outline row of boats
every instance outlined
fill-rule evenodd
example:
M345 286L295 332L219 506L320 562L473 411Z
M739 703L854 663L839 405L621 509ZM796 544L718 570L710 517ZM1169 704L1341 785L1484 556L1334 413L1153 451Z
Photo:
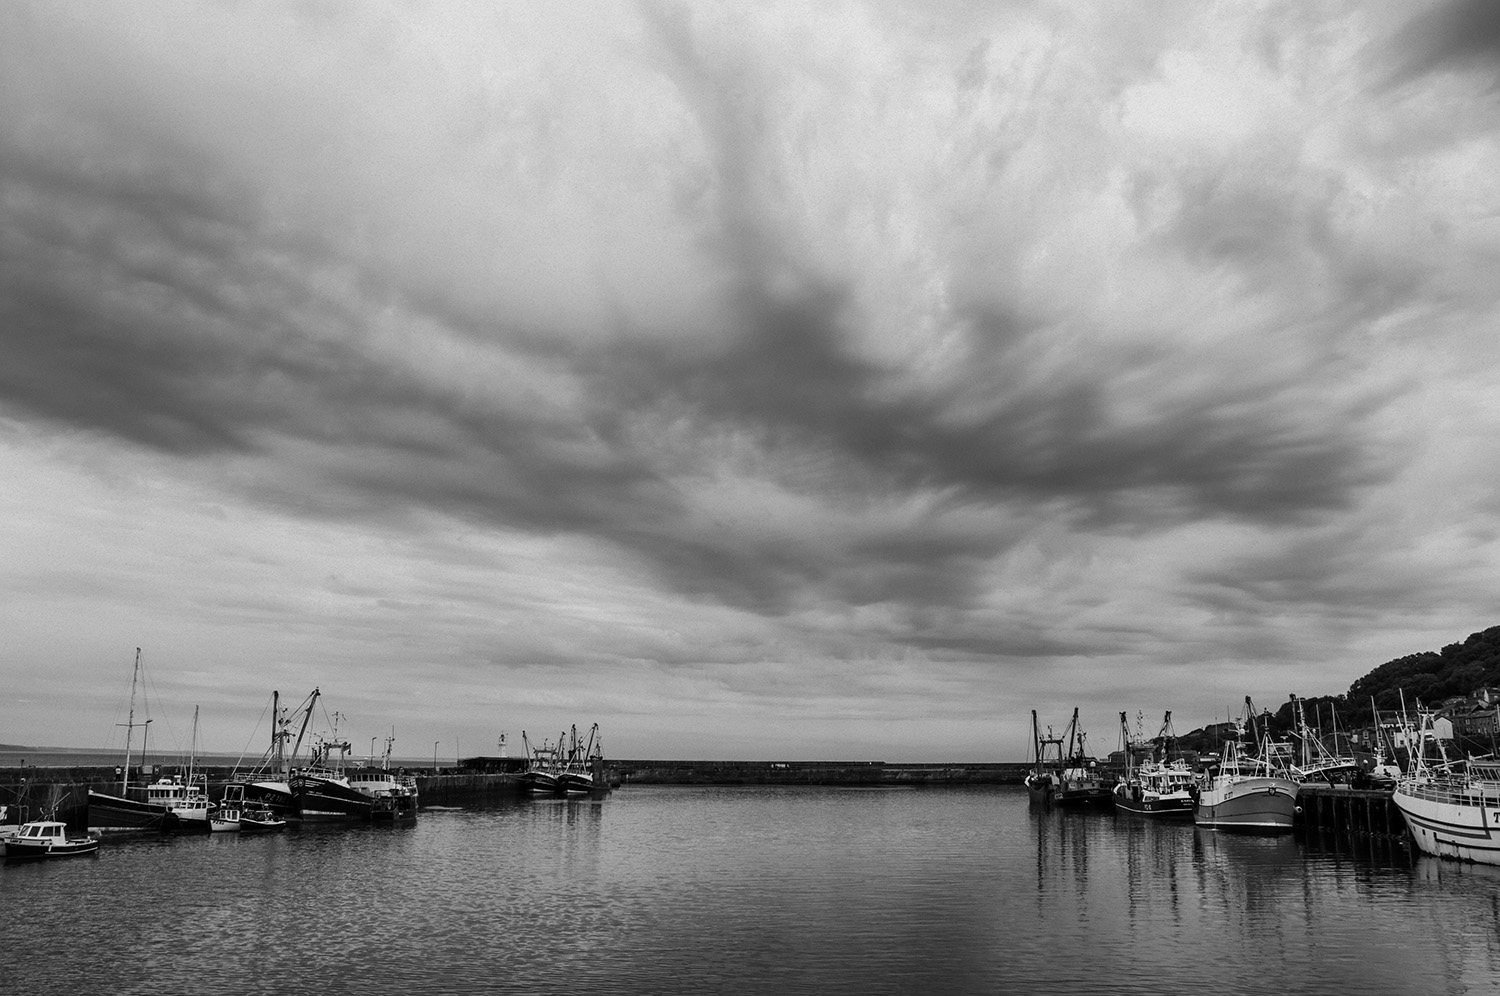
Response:
M196 771L196 713L194 725L194 751L186 773L144 781L133 781L132 734L137 725L134 714L135 683L140 678L138 656L130 711L126 725L126 746L119 787L111 791L88 790L87 825L92 832L162 830L173 832L272 832L284 828L288 820L315 822L349 822L414 819L419 806L416 778L390 766L394 736L388 737L380 763L352 766L346 762L352 746L337 735L337 717L331 733L308 738L307 731L321 692L316 687L294 710L281 710L277 691L272 693L272 731L269 749L255 768L231 776L211 799L206 774ZM299 761L304 742L310 743L307 757Z
M142 679L141 656L137 649L125 734L125 755L118 786L108 791L88 790L86 834L71 833L65 823L52 818L57 807L52 805L45 819L15 824L0 816L0 844L6 857L58 857L95 852L102 833L121 831L269 833L284 829L289 822L367 822L415 820L420 803L416 777L391 764L394 735L386 738L383 756L361 765L349 765L350 743L337 735L338 716L335 712L331 733L307 735L321 692L316 687L297 708L282 710L278 692L271 693L272 730L269 747L259 763L244 773L235 773L211 794L206 774L196 769L197 717L195 711L192 754L185 774L141 780L133 751L134 730L149 729L150 719L136 723L136 693ZM522 733L528 757L519 778L521 790L534 795L590 794L603 784L603 753L597 724L581 738L576 727L534 747Z
M1399 740L1407 759L1404 770L1394 763L1394 741L1388 754L1384 741L1375 745L1372 764L1362 765L1351 756L1336 756L1308 727L1298 702L1294 711L1300 748L1256 727L1254 706L1247 696L1245 717L1236 723L1238 737L1226 742L1216 763L1198 768L1172 753L1171 712L1167 712L1160 733L1150 740L1130 736L1125 713L1120 714L1125 763L1123 776L1107 777L1086 754L1076 708L1062 737L1042 732L1033 710L1034 766L1025 779L1032 801L1048 806L1106 806L1147 819L1191 821L1206 828L1263 833L1290 832L1298 812L1298 793L1306 785L1339 785L1385 791L1403 816L1415 847L1426 855L1500 866L1500 759L1492 755L1453 758L1436 730L1436 713L1418 708L1416 723L1402 719Z
M1205 767L1174 755L1170 710L1166 714L1159 734L1148 740L1130 731L1125 712L1120 714L1124 759L1123 776L1106 776L1086 753L1076 711L1061 737L1041 730L1036 712L1032 711L1035 766L1025 779L1032 800L1042 804L1068 806L1106 806L1149 819L1190 821L1210 829L1267 833L1290 832L1294 827L1299 789L1306 783L1393 785L1398 771L1378 754L1373 771L1364 769L1353 757L1334 756L1310 730L1298 707L1300 754L1291 742L1274 740L1269 730L1258 728L1253 704L1247 696L1245 716L1236 723L1237 736L1225 742L1221 756Z
M603 781L603 759L602 744L596 722L585 737L580 736L576 726L559 734L557 742L545 741L534 747L523 729L522 736L527 763L519 778L522 791L534 795L565 795L591 794L606 787Z

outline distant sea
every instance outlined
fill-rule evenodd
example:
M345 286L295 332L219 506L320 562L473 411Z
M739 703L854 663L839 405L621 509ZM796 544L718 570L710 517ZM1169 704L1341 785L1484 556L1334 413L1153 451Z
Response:
M124 758L123 749L32 747L18 745L0 744L0 768L29 767L83 767L120 765ZM260 753L244 756L220 753L204 753L197 756L198 764L213 767L229 767L238 763L249 766L257 764L261 757ZM132 764L146 764L173 768L187 763L187 757L177 752L164 753L152 752L142 761L138 747L132 754ZM424 767L432 764L431 757L425 759L392 759L392 764L409 767ZM350 755L349 763L360 763L366 758ZM440 763L452 763L452 759L439 758Z

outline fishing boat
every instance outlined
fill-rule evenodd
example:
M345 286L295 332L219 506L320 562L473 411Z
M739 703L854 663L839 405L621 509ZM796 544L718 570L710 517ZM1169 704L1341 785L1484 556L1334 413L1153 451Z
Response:
M374 797L355 788L344 770L344 760L352 746L347 741L337 740L336 729L329 739L321 739L314 744L310 764L293 770L290 780L295 815L305 822L354 822L371 820L374 807Z
M235 832L240 832L242 811L238 804L222 801L215 806L209 817L209 828L212 833Z
M1323 783L1329 785L1349 785L1361 775L1363 770L1353 755L1339 755L1326 746L1321 735L1308 724L1302 700L1295 695L1290 695L1296 727L1294 735L1299 742L1300 750L1299 757L1289 766L1293 778L1304 783Z
M559 790L559 779L563 766L561 754L563 734L556 746L544 741L539 747L530 745L526 731L522 730L523 746L527 760L527 767L519 774L519 784L523 792L536 795L545 794L556 794Z
M253 769L243 772L236 770L225 783L226 794L233 788L233 796L240 801L242 811L253 806L269 809L283 819L294 811L294 801L290 783L291 769L304 737L320 692L317 687L294 709L283 710L279 704L279 691L273 690L270 705L272 720L269 746ZM287 743L294 740L291 749L287 750Z
M572 727L569 747L557 777L557 789L563 793L584 794L593 792L596 787L595 768L602 765L602 745L598 735L598 724L594 723L585 741L580 739L576 726Z
M1171 712L1167 711L1161 728L1156 737L1148 741L1138 736L1131 738L1126 713L1121 712L1120 717L1126 764L1125 776L1113 788L1115 808L1135 815L1162 820L1193 820L1195 804L1192 791L1197 781L1192 770L1182 759L1167 761L1175 737L1171 725Z
M245 785L241 783L230 783L225 786L224 794L215 811L215 816L223 819L226 825L213 824L212 829L222 832L238 832L245 834L272 832L286 828L286 820L270 808L245 798Z
M371 798L371 819L379 821L415 819L418 811L418 789L415 778L402 771L392 771L390 762L394 739L394 734L386 738L381 764L377 767L372 759L368 767L346 769L349 787Z
M1112 785L1099 771L1097 761L1087 755L1086 734L1079 726L1079 710L1075 707L1071 720L1064 733L1068 745L1059 776L1058 784L1053 788L1053 802L1065 807L1111 806L1113 798Z
M1408 772L1399 779L1391 799L1403 814L1414 843L1421 852L1438 857L1489 865L1500 865L1500 759L1490 757L1450 760L1441 739L1433 733L1433 712L1419 711L1420 722ZM1429 745L1436 747L1437 759L1428 758Z
M1063 765L1063 738L1054 735L1050 725L1045 736L1042 735L1036 710L1032 710L1033 741L1032 746L1033 766L1023 778L1031 802L1048 806L1052 801L1054 792L1060 784Z
M69 833L66 823L51 819L26 822L20 826L17 833L4 839L4 856L8 859L58 858L97 853L100 839L98 833L76 834Z
M1299 783L1289 771L1289 745L1273 743L1268 730L1263 736L1256 728L1252 702L1246 697L1246 718L1236 722L1237 737L1226 742L1218 765L1200 777L1195 789L1194 821L1199 826L1211 829L1263 833L1289 832L1293 829ZM1248 749L1245 742L1247 727L1255 750Z
M90 830L108 831L129 830L207 830L210 804L207 792L206 776L195 772L196 743L187 778L176 775L142 783L132 783L132 735L135 728L143 728L142 758L146 751L145 739L152 721L149 717L139 724L134 721L136 695L142 672L141 651L137 647L127 722L124 761L119 770L121 779L117 794L89 790L87 798L87 824ZM196 740L197 714L195 709L194 736Z

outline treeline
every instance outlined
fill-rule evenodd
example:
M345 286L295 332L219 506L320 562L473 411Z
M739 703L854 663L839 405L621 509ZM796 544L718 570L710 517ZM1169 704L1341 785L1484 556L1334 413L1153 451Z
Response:
M1493 626L1439 650L1414 654L1386 662L1352 683L1347 694L1308 697L1300 700L1307 722L1328 734L1333 727L1345 733L1374 725L1373 708L1388 713L1401 709L1403 693L1409 711L1419 702L1432 707L1449 698L1468 695L1482 687L1500 687L1500 626ZM1216 724L1178 738L1182 748L1214 753L1232 732L1231 724ZM1257 711L1269 711L1269 726L1276 736L1291 732L1298 725L1290 697L1278 704L1255 702Z

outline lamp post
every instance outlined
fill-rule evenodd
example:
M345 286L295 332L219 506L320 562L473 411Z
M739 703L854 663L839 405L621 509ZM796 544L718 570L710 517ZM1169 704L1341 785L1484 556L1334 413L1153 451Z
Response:
M434 774L436 774L438 769L437 760L437 751L440 741L434 741L434 761L433 766Z

